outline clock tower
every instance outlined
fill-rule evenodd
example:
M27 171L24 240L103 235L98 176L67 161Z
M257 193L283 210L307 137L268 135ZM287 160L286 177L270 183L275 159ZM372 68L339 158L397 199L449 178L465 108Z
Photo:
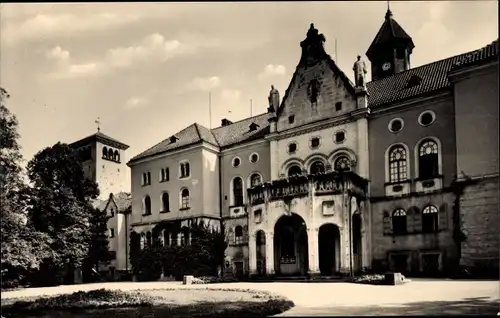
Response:
M384 78L409 69L410 67L410 56L414 47L415 47L411 38L393 18L392 12L388 9L385 16L385 20L370 46L366 54L371 63L371 68L372 80L376 80Z

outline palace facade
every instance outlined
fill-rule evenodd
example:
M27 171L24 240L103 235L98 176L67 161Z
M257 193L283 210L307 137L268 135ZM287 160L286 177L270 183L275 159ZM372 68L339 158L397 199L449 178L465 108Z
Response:
M414 68L410 68L410 57L416 45L388 11L382 26L366 53L371 65L372 80L367 82L365 62L359 57L354 65L355 83L351 82L323 49L325 38L312 24L301 44L301 58L281 101L278 90L271 88L267 113L234 122L223 119L220 127L211 130L196 122L129 160L132 180L131 211L126 228L127 237L139 236L142 248L151 244L153 228L161 222L175 223L178 230L163 234L163 244L189 244L189 224L201 220L219 229L223 225L228 245L224 267L224 275L245 276L332 276L369 269L380 271L392 270L415 275L435 276L450 273L462 265L498 274L499 253L498 164L498 40L485 47Z

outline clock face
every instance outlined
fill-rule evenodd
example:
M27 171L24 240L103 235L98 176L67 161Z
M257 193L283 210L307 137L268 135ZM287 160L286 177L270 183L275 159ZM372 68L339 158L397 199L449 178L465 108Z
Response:
M382 66L382 70L386 71L390 69L391 67L391 63L389 62L385 62Z

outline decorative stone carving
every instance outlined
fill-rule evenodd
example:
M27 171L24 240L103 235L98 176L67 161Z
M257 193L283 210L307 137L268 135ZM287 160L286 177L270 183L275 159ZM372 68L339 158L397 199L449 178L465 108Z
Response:
M307 36L305 40L301 42L302 52L302 56L301 60L305 62L307 66L313 66L324 57L326 56L326 52L324 50L323 43L325 42L325 38L323 34L319 34L318 30L314 26L311 22L310 28L307 33Z
M362 59L361 61L361 56L357 55L357 60L354 64L353 68L355 80L355 86L358 87L365 87L366 83L365 77L367 73L366 65L364 61Z
M279 107L280 101L279 91L277 89L276 90L272 84L268 99L269 103L269 106L268 111L271 112L277 112Z
M320 81L317 79L312 79L309 83L307 91L308 97L312 105L314 105L317 103L318 99L320 93L321 85Z

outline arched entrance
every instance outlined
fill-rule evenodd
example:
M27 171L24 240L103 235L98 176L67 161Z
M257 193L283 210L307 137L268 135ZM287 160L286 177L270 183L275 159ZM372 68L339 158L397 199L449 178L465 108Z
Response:
M265 275L266 271L266 242L265 235L264 231L260 230L256 232L256 242L257 264L257 273L260 277L261 276Z
M277 275L290 276L294 276L299 275L304 276L307 274L308 266L308 241L305 221L298 215L293 213L289 216L285 215L279 218L274 227L274 240L275 262L275 271Z
M318 237L319 259L319 266L320 272L322 276L331 276L340 271L340 232L338 226L329 223L323 225L319 228Z

